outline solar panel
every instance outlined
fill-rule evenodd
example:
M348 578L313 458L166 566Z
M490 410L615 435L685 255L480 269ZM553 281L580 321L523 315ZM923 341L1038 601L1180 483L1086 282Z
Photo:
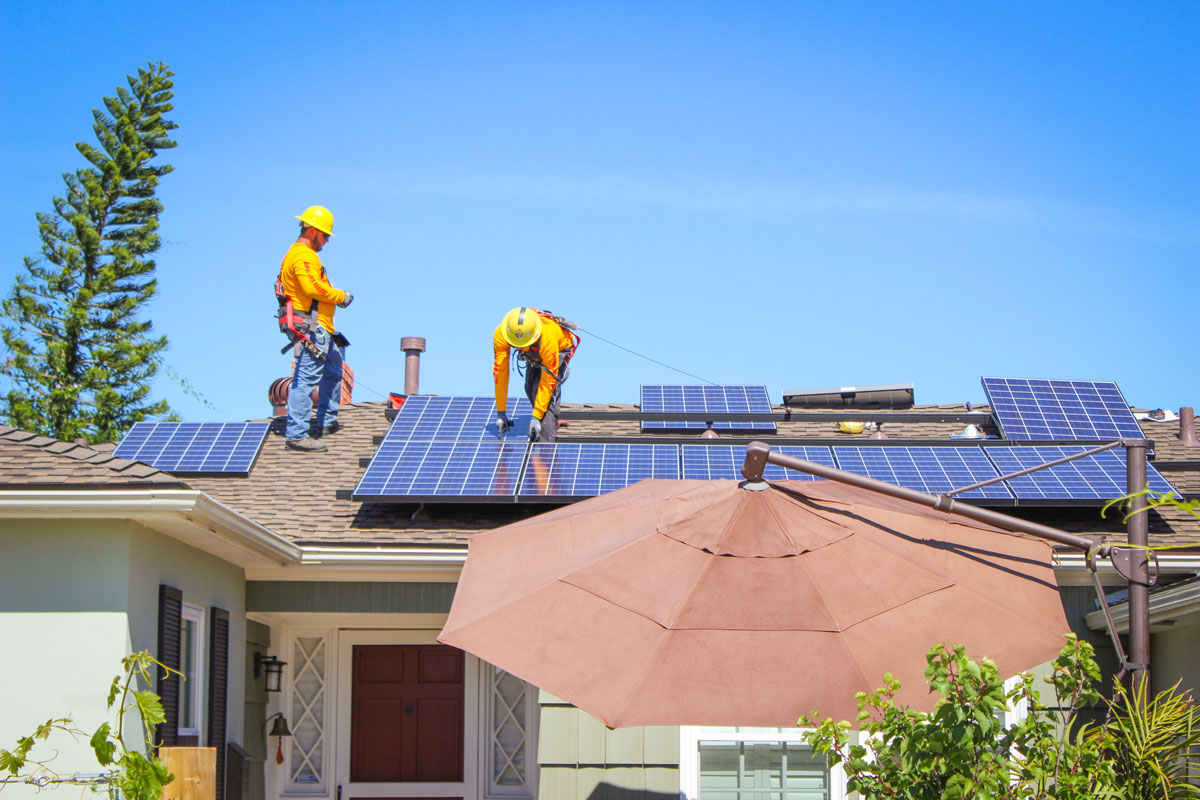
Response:
M679 479L679 449L677 445L653 444L599 444L559 443L533 443L519 493L520 499L548 498L564 499L595 496L625 487L645 478Z
M1006 439L1017 440L1096 440L1109 441L1121 438L1145 438L1143 433L1116 384L1112 382L994 378L983 377L982 382L994 415Z
M414 396L408 398L400 409L388 432L386 439L431 441L438 440L473 441L497 438L496 413L494 398L461 396ZM526 439L532 407L527 398L510 398L507 403L508 416L515 426L503 437L506 442Z
M354 494L355 499L388 499L411 502L430 499L465 501L514 497L527 447L526 443L491 441L420 441L392 438L383 442L359 482Z
M1082 499L1109 500L1126 495L1126 460L1124 451L1118 448L1006 481L1018 499ZM985 447L986 453L1002 475L1082 452L1088 448L1075 446ZM1147 476L1150 490L1161 493L1175 492L1173 488L1152 465L1147 464Z
M772 411L766 386L718 385L642 385L641 390L641 411L649 413L676 413L701 414L705 412L728 413L768 413ZM684 421L660 421L642 420L642 431L669 430L703 430L707 427L705 419ZM718 421L712 424L713 430L776 431L775 422L731 421Z
M270 422L202 423L158 422L140 422L134 424L113 453L117 457L139 461L166 472L177 474L248 474L257 456L269 427Z
M840 469L931 494L937 494L1000 476L979 447L853 447L841 446L833 448L834 456ZM1011 499L1012 495L1001 482L958 495L964 498L991 499Z
M683 479L719 479L742 480L741 470L746 454L746 445L682 445ZM835 465L830 448L817 446L771 446L773 452L814 462L831 467ZM769 463L764 466L764 479L770 481L793 480L818 480L815 476Z

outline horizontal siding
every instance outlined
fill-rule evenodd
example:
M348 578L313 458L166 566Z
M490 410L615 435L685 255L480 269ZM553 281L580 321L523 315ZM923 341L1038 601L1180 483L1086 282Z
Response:
M248 581L246 585L246 612L369 613L449 613L455 587L454 583L413 582L409 583L372 582L300 581Z

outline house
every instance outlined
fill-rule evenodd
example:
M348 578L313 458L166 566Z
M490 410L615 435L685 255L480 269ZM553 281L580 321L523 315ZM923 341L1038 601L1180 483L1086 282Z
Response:
M0 429L0 747L49 717L69 713L86 729L105 718L103 698L123 654L146 648L178 666L189 680L161 685L170 720L159 732L164 742L216 745L222 758L220 800L295 798L331 800L406 797L513 798L696 798L703 788L723 787L722 797L750 797L748 781L771 781L787 762L791 798L845 796L840 777L809 757L795 730L667 727L610 730L585 713L475 658L436 643L471 536L546 510L544 502L465 502L453 495L417 503L355 498L355 488L392 421L389 403L353 403L342 409L344 429L329 439L329 453L308 457L286 451L276 425L245 475L175 475L113 455L112 449L59 442L12 429ZM837 393L775 408L778 430L754 435L768 442L877 448L906 444L945 444L971 423L993 437L1001 434L989 407L911 405L901 400L858 406ZM1174 510L1151 513L1151 544L1189 544L1160 554L1151 607L1154 686L1200 686L1200 520ZM698 431L643 431L637 406L566 404L560 443L694 442L697 446L743 444L752 437L739 434L701 440ZM1069 619L1077 632L1093 641L1111 673L1115 658L1082 556L1063 551L1056 569ZM1180 441L1180 421L1139 423L1154 446L1154 465L1185 497L1200 495L1200 450ZM1120 517L1101 518L1099 501L1005 502L1001 510L1074 532L1125 535ZM84 742L63 743L54 765L59 772L95 771ZM875 420L888 439L835 431L838 418ZM279 691L268 691L267 678L283 662ZM1101 573L1111 593L1124 585L1112 570ZM1114 619L1123 626L1128 614L1117 596ZM291 736L267 735L284 718Z

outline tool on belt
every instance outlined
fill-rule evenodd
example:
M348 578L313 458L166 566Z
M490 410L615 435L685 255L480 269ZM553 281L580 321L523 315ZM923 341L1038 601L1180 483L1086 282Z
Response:
M328 357L310 340L309 335L317 324L318 302L314 300L308 313L303 315L296 313L291 299L284 291L280 280L277 276L275 283L275 291L278 304L277 319L280 330L288 339L288 343L280 350L281 354L286 352L289 348L295 348L296 356L299 357L299 348L303 348L320 361L325 361Z

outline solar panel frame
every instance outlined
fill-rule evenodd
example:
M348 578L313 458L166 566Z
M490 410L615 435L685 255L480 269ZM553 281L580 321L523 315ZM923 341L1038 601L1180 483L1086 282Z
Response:
M746 445L730 445L710 444L706 445L682 445L682 475L684 479L708 480L713 479L743 480L741 470L746 454ZM780 454L815 462L830 467L836 466L829 446L773 446L771 450ZM769 481L798 480L819 480L815 476L783 467L768 462L764 467L763 478Z
M407 398L403 406L398 410L385 438L425 441L438 440L473 441L497 439L497 412L493 397L418 395ZM507 403L508 416L514 425L503 437L504 442L524 440L528 434L529 421L532 416L532 406L528 399L509 397Z
M518 501L537 502L563 502L595 496L619 489L647 478L679 479L679 445L650 443L625 444L572 443L532 443L518 494Z
M983 453L981 447L952 447L948 446L926 447L860 447L836 446L831 449L839 469L934 495L1000 476L995 466ZM965 499L992 500L1011 500L1014 496L1001 482L957 495Z
M258 421L237 423L136 422L112 453L116 457L139 461L160 470L176 475L248 475L261 450L271 422Z
M455 502L513 502L528 448L527 442L425 440L395 438L383 442L352 493L355 500L402 502L447 501L450 497Z
M1126 453L1118 448L1006 480L1016 500L1076 501L1107 501L1126 495ZM1007 474L1085 451L1087 446L1036 446L990 447L984 450L1000 474ZM1175 489L1151 464L1147 464L1147 477L1150 490L1161 493L1176 493Z
M1107 441L1123 438L1145 438L1116 382L983 377L982 383L994 416L1005 438L1016 441L1056 440Z
M642 385L640 400L642 413L676 413L701 414L705 412L724 413L771 413L772 409L765 385ZM680 430L705 430L708 426L705 420L643 420L641 426L642 432ZM735 421L726 420L712 422L713 430L763 432L777 431L776 423L769 421Z

